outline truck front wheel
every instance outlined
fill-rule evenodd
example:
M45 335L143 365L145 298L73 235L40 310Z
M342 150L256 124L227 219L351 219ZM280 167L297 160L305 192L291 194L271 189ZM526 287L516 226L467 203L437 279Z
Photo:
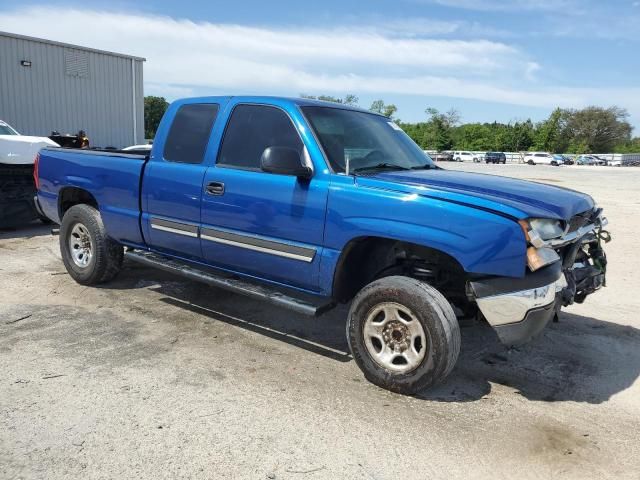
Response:
M116 276L120 270L123 260L123 247L108 237L99 212L94 207L84 204L73 206L64 214L60 228L59 237L61 254L65 267L72 278L77 282L83 285L92 285L102 283L110 280Z
M459 354L461 341L458 322L450 304L437 290L425 283L412 278L400 276L391 276L379 279L364 287L353 300L347 323L347 339L354 359L369 381L383 388L402 394L413 394L434 384L446 377L452 370Z

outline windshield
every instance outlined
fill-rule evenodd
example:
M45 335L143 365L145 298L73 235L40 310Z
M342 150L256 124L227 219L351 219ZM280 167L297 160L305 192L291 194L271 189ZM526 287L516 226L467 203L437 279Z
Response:
M18 132L16 131L11 127L7 124L3 123L0 123L0 135L18 135Z
M437 168L430 157L423 151L394 123L385 117L364 112L327 107L301 107L321 144L334 171L338 173L345 172L348 161L350 174L372 169L399 169Z

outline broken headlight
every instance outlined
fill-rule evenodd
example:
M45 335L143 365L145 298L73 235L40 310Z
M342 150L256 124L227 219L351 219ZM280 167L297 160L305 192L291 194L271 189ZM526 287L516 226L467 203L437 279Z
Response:
M560 259L559 255L551 248L545 247L539 249L532 246L527 248L527 262L529 269L533 272L543 267L559 261Z
M527 241L537 248L545 246L545 241L561 237L564 233L564 225L562 221L553 219L533 218L534 219L520 220L519 222L525 234Z
M564 231L563 223L559 220L535 218L529 220L530 229L537 233L542 240L548 240L560 237L563 235Z
M547 246L546 241L561 237L564 233L564 224L560 220L537 218L526 220L519 221L525 235L527 241L531 246L527 248L527 263L530 270L535 271L543 267L559 261L561 257L552 249Z

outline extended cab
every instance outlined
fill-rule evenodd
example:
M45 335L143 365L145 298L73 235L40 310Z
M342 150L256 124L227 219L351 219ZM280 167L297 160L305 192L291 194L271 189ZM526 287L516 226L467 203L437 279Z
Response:
M476 315L487 320L505 344L521 344L540 332L562 306L581 301L605 284L606 258L600 243L608 238L601 210L588 195L561 188L495 176L449 171L436 166L398 126L384 116L346 106L303 99L256 97L211 97L174 101L163 118L149 155L47 148L41 152L36 167L38 209L60 225L60 247L69 274L82 285L93 285L113 279L125 258L316 316L339 302L351 302L346 333L354 359L371 382L397 392L413 393L445 377L454 367L460 348L459 317Z

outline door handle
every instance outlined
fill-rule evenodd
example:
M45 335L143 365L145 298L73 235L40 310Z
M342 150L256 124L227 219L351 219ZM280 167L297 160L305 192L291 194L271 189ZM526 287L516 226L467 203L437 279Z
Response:
M218 182L211 182L206 185L206 192L211 195L223 195L224 193L224 183Z

